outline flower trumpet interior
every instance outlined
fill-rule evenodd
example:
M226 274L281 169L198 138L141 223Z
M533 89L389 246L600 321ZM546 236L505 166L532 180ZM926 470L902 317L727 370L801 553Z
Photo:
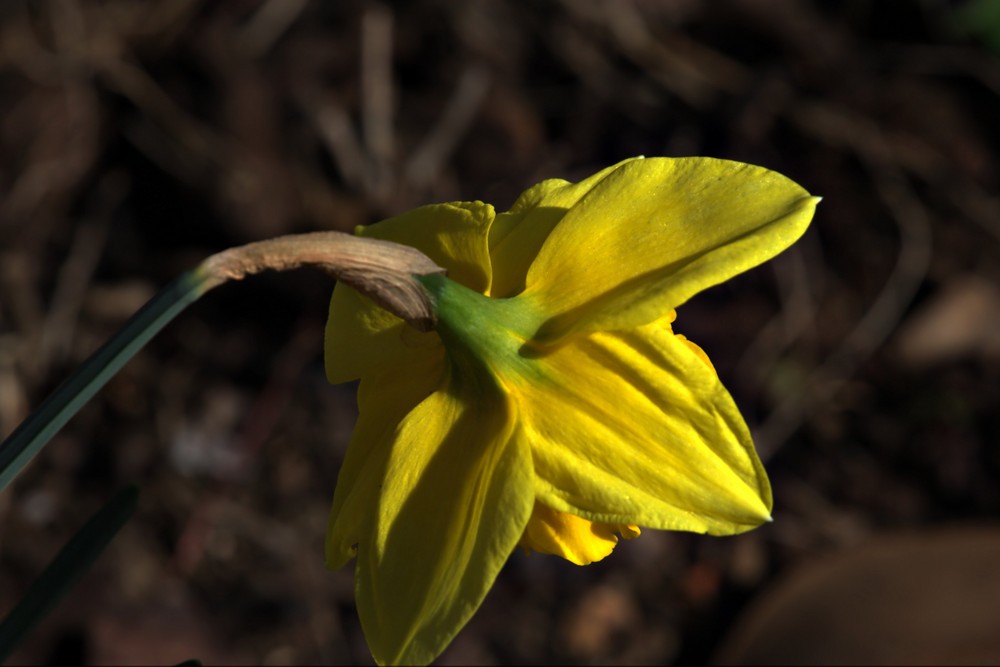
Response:
M771 258L794 242L807 228L818 199L782 175L753 165L706 158L636 158L619 163L577 183L548 179L523 193L508 212L497 214L488 203L464 202L425 206L358 231L358 235L412 245L449 272L419 277L438 319L434 330L422 334L343 284L335 288L326 335L326 372L333 383L359 379L359 417L335 490L327 541L327 565L336 569L355 556L357 607L369 645L378 663L429 663L443 650L478 607L508 557L518 545L584 565L609 555L619 538L635 538L642 528L727 535L746 531L770 519L771 490L743 419L700 347L673 332L675 309L696 293Z

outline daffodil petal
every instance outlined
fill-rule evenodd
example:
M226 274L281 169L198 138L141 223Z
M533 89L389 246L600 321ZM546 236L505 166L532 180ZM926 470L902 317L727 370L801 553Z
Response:
M379 376L367 376L360 384L358 392L359 415L335 488L326 541L326 564L329 569L338 569L354 556L363 530L372 523L388 465L396 428L414 408L441 386L444 367L444 350L440 346L430 354L416 356Z
M380 374L404 364L410 359L440 353L443 349L438 335L433 332L422 333L411 327L398 317L379 307L347 285L338 283L333 292L325 333L325 350L324 359L327 378L332 384L348 382L369 374Z
M715 372L715 368L709 357L702 348L692 341L691 341L681 334L676 334L677 338L690 348L695 354Z
M515 202L510 211L499 215L491 228L489 241L493 268L493 282L490 294L496 298L506 298L515 295L524 289L525 281L529 268L551 232L571 208L608 176L625 164L638 158L632 158L600 171L576 184L560 179L549 179L541 182L524 191Z
M601 180L572 206L548 235L527 273L525 290L520 297L534 301L536 310L552 314L535 337L538 342L554 342L568 333L629 329L652 321L665 311L678 306L696 293L770 259L799 238L808 225L818 200L788 178L763 168L736 162L707 158L652 158L627 161Z
M334 384L360 378L364 373L379 372L396 366L408 358L425 354L439 343L436 333L421 334L395 316L382 309L344 284L337 283L331 301L325 336L325 362L328 379ZM371 226L358 228L357 235L396 242L418 248L441 266L448 267L450 278L484 294L489 289L491 277L488 244L489 229L494 217L493 206L479 202L455 202L446 204L424 206Z
M417 248L440 266L446 267L450 278L474 290L485 293L490 287L489 231L495 216L494 206L482 202L455 202L422 206L376 224L359 228L356 233L361 236L391 241Z
M374 523L367 528L359 545L356 572L356 599L363 628L374 657L378 663L427 663L436 658L476 610L520 538L534 504L531 457L522 439L510 437L516 425L509 406L498 391L489 401L481 395L472 400L453 386L432 394L405 418L396 431Z
M606 523L635 524L652 528L724 534L743 532L769 519L771 490L740 413L710 366L695 351L660 322L626 333L603 333L573 338L537 361L540 378L515 384L523 435L531 441L539 500L552 508Z

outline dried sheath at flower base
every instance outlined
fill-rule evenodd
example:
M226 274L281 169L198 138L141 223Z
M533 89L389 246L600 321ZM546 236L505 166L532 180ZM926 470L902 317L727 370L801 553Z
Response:
M446 270L412 247L389 241L363 238L330 231L280 237L223 251L205 260L196 271L205 276L206 291L223 282L240 279L264 270L286 270L306 266L321 268L421 331L431 331L436 320L427 294L413 276L444 274Z

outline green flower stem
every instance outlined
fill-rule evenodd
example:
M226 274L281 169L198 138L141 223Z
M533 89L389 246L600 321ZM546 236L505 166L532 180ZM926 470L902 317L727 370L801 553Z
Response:
M0 446L0 492L6 487L38 452L95 393L160 330L206 291L206 277L196 270L184 273L156 295L46 399Z
M435 317L429 298L414 276L444 273L442 269L416 249L391 242L360 238L337 232L319 232L275 238L227 250L210 257L194 270L183 274L155 296L42 403L0 446L0 492L4 489L39 451L94 394L161 329L203 294L222 283L243 278L266 269L285 270L308 265L321 268L368 296L377 303L419 329L427 331L434 325Z

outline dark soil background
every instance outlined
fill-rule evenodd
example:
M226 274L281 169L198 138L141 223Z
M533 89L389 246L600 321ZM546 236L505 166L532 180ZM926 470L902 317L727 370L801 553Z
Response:
M835 624L865 624L886 660L1000 662L1000 645L961 636L970 623L888 626L907 611L966 619L921 596L945 571L971 572L950 549L958 525L976 553L1000 531L1000 196L1000 62L986 2L614 0L411 2L49 0L0 4L0 434L6 434L158 288L214 251L274 235L368 224L421 203L480 198L504 210L522 189L546 177L577 179L630 155L709 155L765 165L824 197L809 233L781 258L695 298L681 309L677 329L705 347L751 426L775 486L775 522L736 539L646 532L603 562L583 569L547 556L515 554L482 608L440 663L697 663L782 660L851 661ZM216 290L171 324L64 429L0 500L0 613L9 608L68 537L124 484L141 485L140 509L99 562L15 656L15 662L174 663L370 663L354 610L351 568L329 574L321 561L327 511L355 413L354 386L328 386L322 365L322 330L332 281L316 271L264 275ZM844 575L840 596L807 595L825 611L791 611L802 626L768 623L764 602L798 573L903 533L912 549L944 544L936 561L895 554L876 573ZM979 619L999 619L995 592L1000 568L990 566L953 591L957 607ZM915 568L904 596L881 594L880 583ZM771 652L753 654L748 622ZM914 657L890 649L939 641Z

